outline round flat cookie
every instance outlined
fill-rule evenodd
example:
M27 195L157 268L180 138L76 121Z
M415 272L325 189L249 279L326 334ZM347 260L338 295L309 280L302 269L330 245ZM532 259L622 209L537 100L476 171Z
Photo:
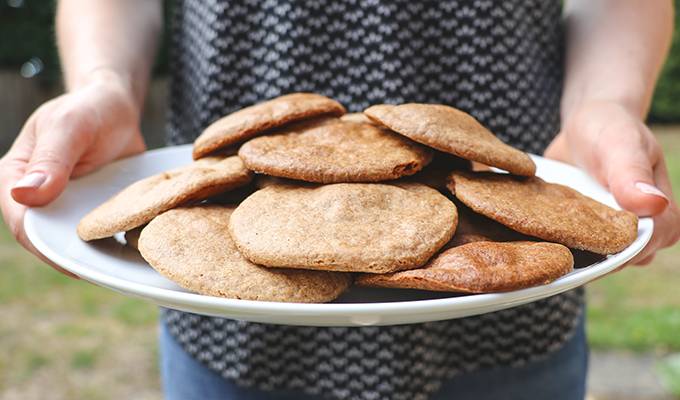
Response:
M347 183L311 187L307 186L273 185L256 192L240 204L231 216L230 225L232 236L242 254L255 263L275 267L293 266L300 268L341 271L388 272L414 268L422 265L452 237L457 221L456 208L452 202L435 190L421 184L378 184Z
M247 184L252 178L252 173L246 169L239 157L232 156L227 158L209 157L194 162L186 166L149 177L132 184L83 217L77 228L78 236L86 241L109 237L118 232L128 231L146 223L162 212L180 205L205 199L213 195Z
M474 242L443 251L422 268L389 274L363 274L356 279L357 284L367 286L402 288L469 293L490 293L517 290L549 283L573 270L573 260L571 252L564 246L555 243L535 242Z
M504 143L489 131L472 116L464 112L449 106L433 104L421 104L412 103L399 105L374 105L363 111L368 117L392 130L419 142L444 152L450 153L468 160L477 161L490 166L497 167L515 174L531 176L535 174L535 164L527 154Z
M351 274L330 272L286 269L271 269L251 263L238 252L228 232L228 223L234 207L202 205L188 208L173 209L156 217L143 229L139 241L140 252L153 268L182 287L200 294L238 299L287 302L325 302L333 300L349 287L352 279Z
M296 129L289 130L284 133L259 137L246 142L239 150L239 155L248 168L256 172L274 176L320 183L357 182L374 182L395 179L413 174L422 169L432 159L432 151L404 137L370 124L344 121L337 119L334 123L325 122Z
M338 116L345 113L344 107L336 101L321 95L310 93L295 93L282 96L242 109L217 120L207 127L194 143L193 154L194 159L202 158L225 147L231 146L242 142L264 131L281 126L288 123L319 116Z
M546 182L537 177L524 178L490 172L454 172L450 177L449 188L456 197L474 211L490 218L516 231L545 240L563 244L569 247L601 254L612 254L621 251L633 242L637 235L637 218L633 213L613 209L566 186Z
M530 241L538 242L540 239L517 232L491 219L476 213L471 210L459 201L454 201L458 211L458 225L455 233L452 239L444 248L445 249L469 243L482 241L497 242ZM587 251L574 249L570 249L574 259L574 268L582 268L603 260L605 256Z

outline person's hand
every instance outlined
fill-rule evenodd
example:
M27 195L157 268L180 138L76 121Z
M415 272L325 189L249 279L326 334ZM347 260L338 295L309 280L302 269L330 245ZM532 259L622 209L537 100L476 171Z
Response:
M102 165L118 158L144 151L145 145L139 129L139 107L135 102L128 85L114 76L96 77L89 83L69 93L60 96L40 106L28 119L9 151L0 161L0 206L4 220L16 239L26 248L46 261L26 238L23 226L23 219L27 206L43 206L56 199L66 186L70 177L76 177L89 173Z
M563 128L545 152L545 156L576 165L584 169L612 192L620 206L641 216L652 216L654 221L654 232L651 240L644 250L633 259L632 264L645 265L651 262L657 250L673 245L680 239L680 212L674 198L662 150L650 130L638 116L620 104L606 101L586 103L570 114L563 123Z

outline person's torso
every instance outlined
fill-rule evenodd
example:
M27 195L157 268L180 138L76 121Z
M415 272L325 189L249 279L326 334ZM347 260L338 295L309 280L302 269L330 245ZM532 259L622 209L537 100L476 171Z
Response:
M338 100L351 111L360 111L372 104L414 102L449 104L469 112L506 142L535 153L542 151L558 129L563 65L563 35L560 0L520 0L499 2L475 0L440 1L380 0L335 1L321 0L209 1L178 1L175 6L172 98L169 132L172 143L189 142L214 120L239 108L283 94L298 91L317 92Z
M197 1L175 1L173 34L172 77L168 138L170 144L190 143L211 122L242 107L286 93L302 91L323 93L343 103L351 111L360 111L371 104L417 102L450 104L471 113L503 140L526 151L541 153L559 129L559 107L563 75L563 35L560 0L531 0L497 1L479 0L429 1L395 0L291 0ZM572 334L584 303L581 290L569 292L535 303L477 317L396 327L338 328L291 327L248 323L165 310L164 319L172 334L190 354L224 376L241 384L268 389L289 388L345 399L425 398L446 379L459 373L501 365L518 365L540 358L560 347Z

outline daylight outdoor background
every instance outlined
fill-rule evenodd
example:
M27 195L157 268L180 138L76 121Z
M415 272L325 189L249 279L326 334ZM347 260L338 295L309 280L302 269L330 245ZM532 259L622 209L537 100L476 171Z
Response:
M64 277L39 262L16 244L4 226L0 223L0 400L63 399L160 399L156 344L157 308L151 304L122 296L111 291ZM658 254L653 264L645 268L631 268L588 285L588 332L593 351L589 390L591 399L680 399L680 245ZM59 68L53 44L52 0L0 0L0 155L4 153L25 120L36 106L59 93ZM658 87L649 121L665 151L676 194L680 201L680 40L680 30L676 30L673 50ZM150 147L161 146L167 80L165 76L165 51L161 51L143 126Z

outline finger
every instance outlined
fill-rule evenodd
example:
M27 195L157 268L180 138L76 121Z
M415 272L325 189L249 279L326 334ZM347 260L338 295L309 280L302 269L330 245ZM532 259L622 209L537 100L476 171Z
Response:
M23 232L23 217L26 207L13 201L10 193L10 189L14 183L22 176L25 168L25 162L18 158L15 150L13 149L1 160L0 189L0 207L2 211L3 220L15 238L20 241L24 239Z
M23 210L14 210L10 212L15 214L12 216L18 222L18 226L16 227L14 232L16 240L27 250L39 258L43 262L59 272L72 278L80 280L80 278L76 275L64 269L46 257L38 250L34 246L27 237L23 227L23 220L25 213L25 205ZM15 201L14 203L18 205Z
M640 266L646 266L653 262L654 259L656 255L655 253L653 254L652 254L639 261L634 262L633 265Z
M660 230L664 224L661 217L654 217L654 230L650 239L646 246L636 255L630 260L625 265L640 265L641 262L654 255L657 250L663 246L661 246L662 240L662 233Z
M652 216L657 215L664 211L670 202L669 198L656 184L653 170L655 162L650 157L648 153L639 143L628 141L621 141L613 145L605 154L606 182L610 190L619 204L625 209L629 210L641 216Z
M670 247L677 243L680 239L680 210L676 201L672 200L662 215L661 214L655 223L662 224L660 229L656 224L655 229L658 233L661 228L665 229L662 242L660 248ZM658 187L671 199L675 198L673 193L672 186L664 157L663 155L654 170L654 176Z
M71 278L75 279L80 280L80 277L73 273L69 271L64 269L49 259L45 256L38 250L37 250L24 234L24 238L20 243L30 252L37 256L40 260L54 269L59 272Z
M88 132L88 127L82 117L77 116L63 117L47 127L48 131L41 132L37 130L45 128L35 123L32 128L36 131L26 133L35 135L35 146L23 175L12 187L11 192L12 198L19 203L30 206L42 206L54 200L63 190L66 185L74 167L89 145L92 139Z
M625 269L630 266L643 267L647 266L653 261L656 256L654 252L644 251L644 256L642 251L639 255L627 262L613 270L593 280L595 281L612 274L617 273ZM639 259L638 257L642 255L643 258Z
M1 161L2 171L0 178L0 207L4 221L17 241L25 248L46 263L62 273L76 279L80 279L77 276L63 269L52 262L36 249L28 239L23 228L23 223L26 207L14 201L10 193L11 184L22 176L26 163L20 160L21 157L17 154L18 149L15 145L8 155Z
M676 205L672 204L661 215L654 217L654 231L650 240L643 250L630 261L629 264L637 265L660 249L667 247L675 243L678 239L678 231L680 228L680 216Z
M658 250L674 245L680 238L680 211L676 203L673 200L661 215L654 217L654 230L652 238L643 251L634 258L630 263L637 265L644 262ZM665 161L662 155L654 170L654 179L660 189L672 196L673 196L671 185Z
M10 231L18 241L22 238L23 227L22 225L23 217L26 207L13 201L11 194L11 189L15 184L24 174L26 166L33 151L34 143L33 132L35 119L32 115L24 125L22 131L16 138L7 154L0 159L0 208L2 212L3 219Z

